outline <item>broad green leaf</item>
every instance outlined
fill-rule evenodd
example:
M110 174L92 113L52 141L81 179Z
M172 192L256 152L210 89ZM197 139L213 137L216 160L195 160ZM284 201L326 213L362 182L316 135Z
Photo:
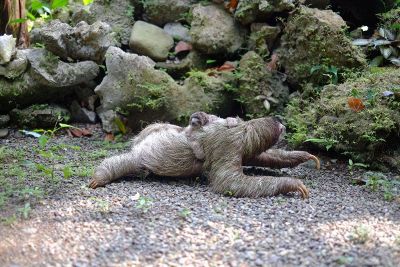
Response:
M39 140L39 145L41 149L44 149L49 140L49 138L45 135L41 135L38 140Z
M127 130L125 125L121 120L120 118L116 117L114 121L118 127L120 131L122 134L126 134Z
M27 12L27 16L30 20L35 21L36 18L33 14L28 11Z
M317 66L313 66L310 70L310 74L312 74L316 71L321 69L321 65L315 65Z
M216 62L216 60L212 59L208 59L206 62L206 64L212 64Z
M68 124L60 123L59 124L60 128L75 128L77 127Z
M85 5L85 6L90 4L94 1L92 0L82 0L83 5Z
M64 7L68 5L68 0L53 0L51 5L51 9L53 10L55 9Z
M37 11L43 7L43 3L41 1L37 0L32 0L31 2L30 9L33 11Z
M63 172L64 178L69 178L73 175L73 171L71 167L70 166L66 166L63 168Z

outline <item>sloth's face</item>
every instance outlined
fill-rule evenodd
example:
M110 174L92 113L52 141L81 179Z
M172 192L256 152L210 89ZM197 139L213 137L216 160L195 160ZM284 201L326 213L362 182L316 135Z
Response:
M203 112L197 112L193 114L192 114L189 121L189 125L192 127L200 127L206 125L208 122L207 115Z

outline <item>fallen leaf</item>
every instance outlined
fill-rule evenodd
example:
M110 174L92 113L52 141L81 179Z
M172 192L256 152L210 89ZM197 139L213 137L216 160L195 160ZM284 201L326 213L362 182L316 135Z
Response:
M351 110L358 112L364 109L365 107L365 106L360 98L351 97L349 98L348 99L348 104Z
M238 5L239 0L230 0L230 1L226 6L227 9L229 9L229 11L233 13L236 9Z
M85 129L81 129L82 131L83 136L92 136L92 132L88 129L84 128Z
M74 137L79 137L83 136L83 134L81 130L77 128L72 128L74 129L68 129L68 132Z
M178 53L192 50L192 45L189 43L187 43L183 41L179 41L175 47L175 50L174 50L177 55Z
M217 68L217 71L231 71L235 70L235 66L228 62L225 62L224 64Z
M68 129L68 132L69 136L74 137L91 136L92 134L92 132L91 131L87 129L75 128L70 128L72 129Z
M104 141L113 141L115 138L115 136L111 133L107 133L104 139Z

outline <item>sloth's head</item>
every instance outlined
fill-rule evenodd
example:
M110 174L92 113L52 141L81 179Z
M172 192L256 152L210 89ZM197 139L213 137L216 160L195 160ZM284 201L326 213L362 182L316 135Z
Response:
M245 141L247 149L251 152L245 154L251 154L260 153L271 147L275 144L281 139L285 132L285 126L277 118L273 117L265 117L263 118L255 119L245 122L246 128L243 137Z
M189 123L190 126L193 127L197 128L205 125L209 122L208 118L208 114L204 112L195 112L190 116Z

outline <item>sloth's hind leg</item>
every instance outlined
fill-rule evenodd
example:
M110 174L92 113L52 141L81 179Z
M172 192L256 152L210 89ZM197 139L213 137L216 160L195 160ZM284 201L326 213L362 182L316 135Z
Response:
M104 160L99 166L95 169L94 174L89 184L89 188L95 188L106 185L116 179L120 178L125 175L138 173L141 169L140 163L137 158L132 152L129 152L124 154L120 155L113 156Z

